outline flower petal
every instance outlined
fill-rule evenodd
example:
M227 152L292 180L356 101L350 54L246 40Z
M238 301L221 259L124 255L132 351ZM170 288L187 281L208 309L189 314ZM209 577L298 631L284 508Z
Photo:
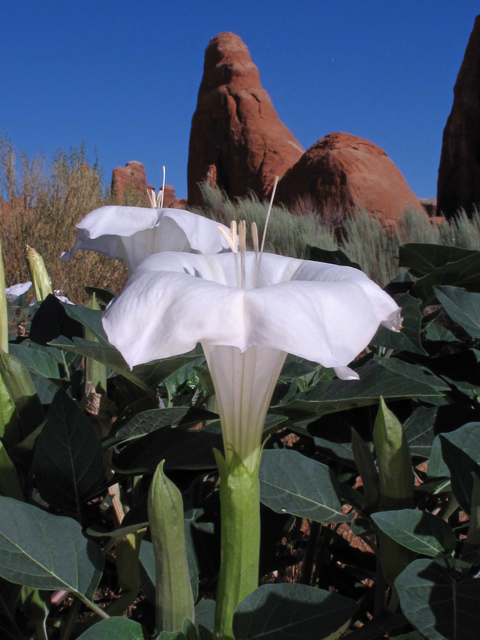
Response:
M209 345L227 345L237 347L243 352L250 347L270 347L318 362L327 367L346 367L371 341L381 322L394 322L400 311L393 299L358 270L339 266L305 262L268 254L264 255L257 289L241 289L236 287L235 254L205 255L180 254L167 252L150 257L140 265L122 294L108 308L103 318L104 327L111 343L119 349L130 366L187 352L199 342ZM247 281L252 278L255 268L255 255L247 252L246 259ZM270 284L275 274L278 284Z
M100 208L88 214L77 226L80 230L78 234L73 248L61 256L63 260L70 261L80 249L95 251L125 261L132 272L147 256L164 251L183 251L199 253L216 253L228 249L228 244L218 231L218 224L212 220L185 210L175 209L159 209L119 206L109 206Z

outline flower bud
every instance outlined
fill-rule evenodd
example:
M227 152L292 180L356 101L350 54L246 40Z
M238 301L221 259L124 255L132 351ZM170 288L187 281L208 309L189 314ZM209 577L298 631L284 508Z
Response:
M40 302L44 300L49 294L53 294L53 292L49 277L42 256L32 248L27 245L26 250L26 257L27 263L34 289L36 299Z
M148 499L148 511L155 562L156 572L156 611L157 631L182 632L185 618L194 622L194 604L186 553L184 525L184 514L182 496L176 485L167 478L163 471L164 460L157 467L150 487Z

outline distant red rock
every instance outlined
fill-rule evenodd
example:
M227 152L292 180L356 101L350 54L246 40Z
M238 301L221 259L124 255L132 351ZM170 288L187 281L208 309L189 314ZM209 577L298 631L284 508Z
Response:
M147 183L145 167L141 162L135 161L130 161L123 167L117 167L113 170L111 187L112 191L115 195L118 202L120 203L124 200L125 191L132 188L143 194L147 195L147 191L149 187Z
M418 198L422 206L430 218L431 217L436 217L437 209L437 201L438 200L434 199Z
M471 216L475 204L479 209L480 203L480 15L475 18L473 30L471 34L454 88L454 96L453 105L444 130L438 176L437 193L438 211L448 217L454 216L458 209L462 208Z
M224 190L230 198L245 196L251 189L260 198L267 196L272 188L276 174L280 176L302 156L303 148L288 129L280 120L267 93L261 86L258 69L252 61L248 50L241 38L232 33L221 33L209 41L205 54L204 71L198 95L197 107L192 119L188 164L188 205L203 205L198 183L204 180Z
M155 194L155 188L147 183L146 173L144 165L140 162L136 161L130 161L123 167L118 167L113 170L112 177L112 191L116 196L117 202L122 203L124 199L125 191L132 188L138 191L140 196L145 195L145 201L138 203L146 207L150 206L150 201L148 197L148 191L152 190ZM165 192L163 204L164 208L184 208L185 199L181 200L175 197L175 188L169 185L165 185Z
M318 141L305 152L297 163L288 170L279 182L276 201L293 206L297 200L309 200L316 205L325 218L338 220L340 215L361 207L379 219L384 227L392 228L408 206L420 212L425 213L420 201L410 189L399 170L383 150L368 140L346 133L335 132L328 135Z

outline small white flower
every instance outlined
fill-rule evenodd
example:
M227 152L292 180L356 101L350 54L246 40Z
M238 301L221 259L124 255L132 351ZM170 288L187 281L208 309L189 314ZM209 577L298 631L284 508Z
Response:
M6 289L6 296L7 302L12 302L18 297L28 291L32 285L32 281L26 281L28 282L20 283L16 284Z

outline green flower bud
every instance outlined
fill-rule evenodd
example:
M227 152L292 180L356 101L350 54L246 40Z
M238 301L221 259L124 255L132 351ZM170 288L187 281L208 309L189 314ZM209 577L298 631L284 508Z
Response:
M26 250L26 256L27 264L34 289L36 299L40 302L44 300L49 294L53 294L53 292L49 277L42 256L32 248L27 245Z
M380 403L374 427L373 438L379 472L380 500L381 511L414 508L414 481L411 457L407 440L401 424L396 417L387 407L384 400L380 397ZM393 587L396 578L417 555L399 544L383 533L379 531L380 559L383 574L387 583Z
M156 611L157 631L182 632L185 618L194 622L194 603L187 560L185 541L183 500L180 492L174 483L167 478L163 471L164 460L157 467L150 487L148 499L148 510L156 570Z

